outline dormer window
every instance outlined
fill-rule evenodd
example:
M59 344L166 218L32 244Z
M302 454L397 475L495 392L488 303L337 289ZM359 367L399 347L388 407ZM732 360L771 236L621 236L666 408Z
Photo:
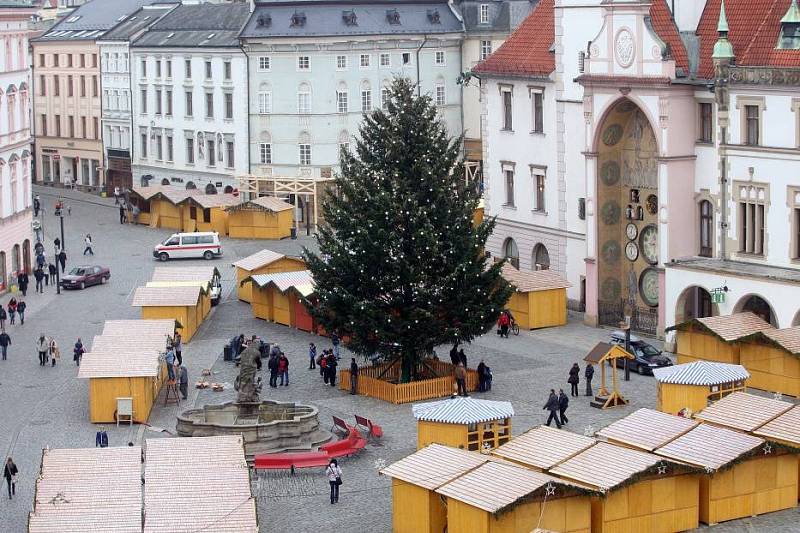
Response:
M438 9L432 9L434 10L429 10L427 11L427 15L428 19L431 24L440 24L440 15Z
M781 49L796 50L800 49L800 9L797 0L792 0L789 8L781 20L781 31L776 48Z
M305 13L301 12L295 12L291 18L291 27L301 27L305 25L306 21L306 17Z
M387 20L390 25L397 25L401 24L400 17L400 13L395 9L391 9L386 11L386 16Z
M343 11L342 16L343 21L345 25L350 26L357 26L357 18L356 13L352 10L346 10L348 11Z
M263 14L258 16L257 21L257 25L260 27L270 27L272 22L271 15L267 14Z

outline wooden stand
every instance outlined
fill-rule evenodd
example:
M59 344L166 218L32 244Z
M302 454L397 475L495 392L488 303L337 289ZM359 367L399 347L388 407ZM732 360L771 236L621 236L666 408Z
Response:
M587 362L600 365L601 374L601 383L597 395L590 404L593 407L604 409L629 403L621 394L619 390L617 372L617 359L628 359L633 360L634 356L629 353L623 348L619 346L601 342L596 345L584 359ZM606 363L611 364L611 392L606 388Z
M171 403L180 404L180 398L176 383L173 379L166 382L166 388L164 404L165 406Z

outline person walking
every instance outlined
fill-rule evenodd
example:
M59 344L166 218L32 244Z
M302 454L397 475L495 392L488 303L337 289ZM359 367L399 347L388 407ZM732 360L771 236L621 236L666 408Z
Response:
M550 426L551 422L555 421L556 425L560 430L561 424L559 416L559 398L555 393L554 389L551 389L546 405L542 408L549 411L549 416L546 423L547 426Z
M15 323L15 318L17 310L17 301L13 296L7 304L7 309L9 320L9 324L12 325Z
M84 239L85 243L85 248L83 252L84 257L87 254L94 255L92 248L92 238L90 234L87 234Z
M478 384L478 392L486 392L486 371L487 367L482 359L481 359L476 369L478 374L479 383Z
M175 361L175 356L173 347L168 347L166 352L165 359L167 365L168 375L168 380L174 383L175 379L175 367L174 369Z
M15 487L17 482L18 470L17 466L13 461L11 457L8 457L4 469L4 477L7 483L9 499L12 499L12 496L15 495Z
M58 262L60 265L62 274L66 273L65 272L65 267L67 259L66 251L62 249L57 256Z
M180 332L176 332L173 339L173 347L177 361L177 365L182 365L182 337Z
M5 310L1 304L0 307L0 331L4 331L5 329L5 322L7 318L7 314Z
M449 353L452 365L457 366L460 361L459 355L458 352L458 345L459 344L455 343Z
M280 378L280 386L289 386L289 375L288 371L289 363L288 359L285 354L281 352L278 358L278 374Z
M331 342L333 346L333 353L336 359L338 360L340 356L339 353L340 338L339 337L334 331L331 335Z
M327 366L328 351L324 349L319 358L318 366L319 366L320 375L326 385L328 381Z
M126 212L124 204L120 204L119 209L119 220L120 224L124 224L126 221Z
M183 399L185 400L188 399L188 372L187 368L179 363L178 370L178 375L179 389Z
M41 203L40 196L36 194L33 201L34 217L38 218L39 217L39 213L41 209Z
M277 388L277 381L279 366L279 359L278 354L274 352L270 354L267 365L270 374L269 381L269 386L273 388Z
M3 361L7 360L7 354L8 348L11 344L11 339L9 335L3 330L0 334L0 352L2 355L2 359Z
M55 340L56 339L51 338L48 344L48 355L50 359L52 367L55 367L57 360L60 360L60 350Z
M57 267L56 265L52 263L48 263L48 271L51 284L52 282L55 286L56 280L57 271Z
M36 280L35 288L35 292L43 294L43 282L45 275L41 267L38 267L34 272L35 282Z
M586 385L585 396L591 396L593 395L591 382L594 374L594 368L591 363L587 363L584 373L584 376L586 381Z
M80 366L81 359L83 354L85 353L85 349L82 343L81 338L78 338L74 345L73 350L73 359L76 364L76 366Z
M335 387L336 383L336 372L338 364L336 355L332 350L329 354L326 366L326 370L328 374L328 382L331 387Z
M357 364L355 358L351 358L350 369L350 395L356 395L357 393L358 375L359 369Z
M315 344L312 341L309 345L309 365L308 369L316 369L315 361L316 363L317 352Z
M27 304L23 301L19 301L17 304L17 312L19 316L20 321L20 325L24 325L24 316Z
M498 321L498 325L500 330L500 336L503 337L508 338L509 334L508 335L509 330L510 320L509 316L504 309L500 314Z
M22 293L23 297L27 295L27 290L29 282L29 278L28 273L24 271L20 273L19 272L17 280L19 288Z
M333 504L338 503L339 495L339 488L342 483L341 476L342 478L342 472L336 459L331 459L325 471L330 485L330 503Z
M49 344L47 337L41 332L40 336L36 342L36 346L38 354L40 366L45 366L47 358L47 355Z
M565 414L569 404L569 397L564 393L563 389L560 389L558 398L559 404L559 412L562 425L566 425L569 421Z
M120 205L120 189L118 186L114 186L113 194L115 199L115 205Z
M574 363L569 372L569 376L567 381L571 386L571 396L575 397L579 396L578 389L580 370L578 363Z
M466 377L466 371L464 366L460 361L454 371L455 380L457 385L457 394L464 397L468 396L465 383Z

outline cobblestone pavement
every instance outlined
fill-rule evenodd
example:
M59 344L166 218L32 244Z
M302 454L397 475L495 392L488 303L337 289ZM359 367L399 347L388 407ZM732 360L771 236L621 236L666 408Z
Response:
M156 262L151 258L152 246L171 232L119 224L113 201L65 191L72 214L64 218L68 266L82 263L83 236L91 232L96 256L85 261L110 266L113 275L110 284L57 295L51 285L42 296L28 291L26 324L8 327L12 340L8 361L0 361L0 449L13 456L21 471L17 497L10 502L0 495L0 520L4 531L25 531L43 447L92 447L98 426L88 423L88 389L71 360L71 346L79 335L87 343L101 330L104 319L138 318L138 309L129 306L133 289L149 280ZM192 382L205 367L213 370L212 380L230 385L221 393L191 389L189 399L178 405L163 406L163 396L154 408L148 426L119 427L105 425L112 446L169 436L174 431L176 414L184 409L233 399L234 366L221 360L222 345L237 333L257 334L279 344L290 358L290 386L264 390L263 398L311 403L319 407L321 424L326 428L333 414L351 421L356 413L372 418L384 427L385 436L379 444L370 444L359 456L342 460L344 479L340 504L331 507L327 499L328 485L320 470L301 471L294 477L278 472L253 476L253 489L258 498L261 532L312 532L329 529L335 524L357 525L366 532L391 531L391 492L389 480L377 474L377 466L397 460L415 450L416 433L410 405L397 406L360 396L354 397L322 383L318 373L307 369L307 344L314 341L320 349L329 345L326 339L252 318L248 305L236 300L231 262L265 247L295 254L301 245L313 245L313 239L302 237L296 241L224 241L225 258L214 262L224 276L224 298L183 351ZM576 316L567 326L501 339L491 332L465 348L472 367L482 358L491 366L495 377L493 390L485 398L511 400L517 413L513 420L515 435L545 420L543 406L549 388L566 387L567 369L598 341L607 339L608 331L584 327ZM572 432L592 431L643 406L655 406L655 389L651 378L634 375L621 388L632 404L618 410L600 411L589 407L586 397L573 400L568 413ZM792 510L715 526L717 532L771 531L780 532L798 531L798 510ZM38 366L33 342L39 332L56 337L65 355L56 368ZM50 259L57 220L50 215L56 191L48 188L37 188L48 211L44 224ZM446 346L438 351L446 357ZM182 261L190 265L203 261Z

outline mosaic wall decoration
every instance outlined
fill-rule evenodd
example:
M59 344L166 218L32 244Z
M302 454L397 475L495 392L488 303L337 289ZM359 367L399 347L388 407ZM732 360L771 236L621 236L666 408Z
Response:
M612 186L617 184L620 179L620 165L615 161L607 161L602 165L600 175L601 181L607 186Z
M602 134L602 139L603 143L607 146L614 146L622 139L624 131L622 126L618 124L612 124L605 129Z
M620 298L621 290L621 284L618 279L609 277L602 281L600 293L601 300L608 301L615 301Z
M615 264L619 261L621 253L621 247L618 241L614 240L608 240L602 245L601 250L601 256L604 261L610 264Z
M607 200L603 205L601 209L601 218L604 224L609 225L613 225L618 223L620 219L621 209L619 204L614 200Z

